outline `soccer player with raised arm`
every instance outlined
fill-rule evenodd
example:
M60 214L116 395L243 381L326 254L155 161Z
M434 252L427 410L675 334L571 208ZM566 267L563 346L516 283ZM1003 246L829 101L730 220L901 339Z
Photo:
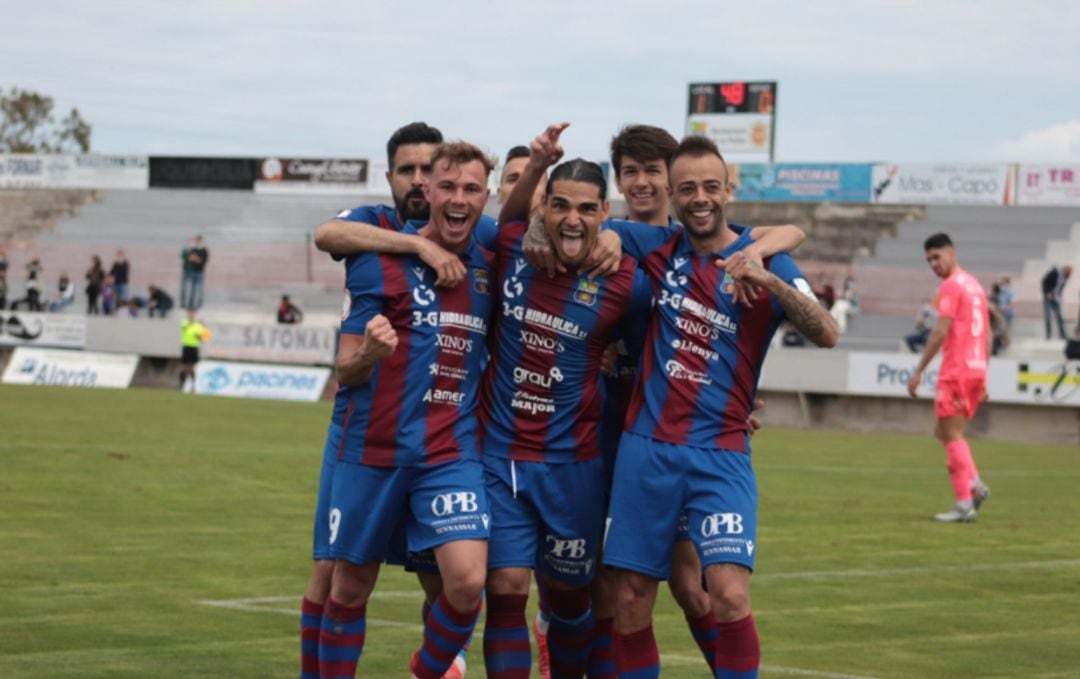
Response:
M761 656L751 610L749 593L756 538L756 483L750 461L749 418L760 372L771 336L785 317L818 346L834 346L838 335L833 320L814 298L810 287L788 254L754 251L755 229L737 229L727 224L724 211L729 196L727 167L712 141L692 136L682 140L671 161L670 177L676 214L684 226L660 228L613 222L627 252L638 259L653 284L656 304L617 456L604 550L604 564L617 569L617 603L614 648L618 677L659 677L659 654L652 628L652 616L659 580L669 576L673 543L680 516L685 514L691 539L701 560L717 626L714 667L715 677L755 677ZM736 281L758 289L748 305L739 304L734 293Z
M476 408L482 358L493 298L490 288L493 256L474 242L472 233L488 197L487 180L492 164L478 148L461 142L438 146L432 158L432 175L425 192L430 206L430 221L411 236L431 240L459 260L467 274L456 287L436 288L436 271L416 256L358 254L347 259L346 302L337 367L339 382L330 437L336 444L328 517L328 553L335 561L329 597L323 610L318 648L321 677L353 677L364 644L366 605L400 517L407 516L408 551L434 550L443 588L425 621L423 645L409 663L413 676L428 679L442 678L472 632L480 606L485 575L490 517L476 443Z
M946 522L975 522L977 511L990 494L989 488L982 483L969 445L964 437L967 421L973 417L985 394L991 335L989 331L989 312L986 294L978 280L959 266L954 246L948 235L940 233L929 237L924 245L927 261L935 274L943 280L938 293L938 319L924 349L917 367L908 384L908 392L914 398L926 369L938 351L942 349L942 361L936 385L935 407L936 419L935 434L947 452L947 466L956 499L954 509L934 516L936 520Z
M550 277L523 257L522 242L530 223L523 220L501 225L496 250L500 300L492 345L492 356L481 393L481 449L493 519L487 590L488 609L484 645L489 676L511 679L527 679L531 664L526 605L533 568L546 593L551 612L548 640L552 677L582 677L586 671L593 625L589 585L596 572L603 524L606 482L600 448L599 427L602 405L599 377L600 356L615 337L630 308L649 309L652 293L632 258L622 257L616 273L592 280L582 266L608 214L607 183L599 166L577 158L556 166L549 177L538 216L565 271ZM557 139L565 125L553 125L534 140L530 159L514 191L531 196L548 166L563 155Z

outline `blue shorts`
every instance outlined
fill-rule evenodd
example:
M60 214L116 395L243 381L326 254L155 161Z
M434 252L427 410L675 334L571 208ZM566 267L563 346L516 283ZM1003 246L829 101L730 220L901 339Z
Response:
M493 517L489 547L488 570L500 568L534 568L546 578L574 586L586 586L595 574L604 518L604 477L602 456L588 461L557 464L515 461L489 456L483 456L487 488Z
M321 470L317 504L314 517L313 540L313 560L324 560L331 559L329 543L330 533L330 498L338 449L341 443L342 427L331 422L325 443Z
M620 441L604 545L604 564L664 579L669 578L673 543L681 514L685 512L689 537L694 542L703 566L721 563L736 563L753 570L756 540L757 492L750 456L742 452L706 449L667 443L626 431Z
M421 552L449 542L468 539L487 540L489 535L490 512L484 487L482 467L477 460L458 460L433 466L390 468L340 462L334 468L329 517L329 543L331 557L359 564L385 561L392 555L395 532L404 520L408 553Z

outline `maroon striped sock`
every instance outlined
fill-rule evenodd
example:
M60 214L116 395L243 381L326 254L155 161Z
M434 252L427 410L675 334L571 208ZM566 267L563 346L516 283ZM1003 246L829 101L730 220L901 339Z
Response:
M319 638L324 604L316 603L305 597L302 602L301 631L301 679L319 679Z
M717 635L715 668L716 676L723 676L723 672L737 672L744 673L758 670L760 663L760 642L752 614L741 619L730 622L717 622Z

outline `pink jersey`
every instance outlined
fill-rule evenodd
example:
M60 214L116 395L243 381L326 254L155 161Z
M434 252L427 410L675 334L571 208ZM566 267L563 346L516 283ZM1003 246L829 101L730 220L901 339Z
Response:
M957 267L953 273L942 282L938 295L938 317L952 319L952 325L944 341L939 379L961 379L971 377L985 377L987 369L989 318L986 294L978 280L967 272Z

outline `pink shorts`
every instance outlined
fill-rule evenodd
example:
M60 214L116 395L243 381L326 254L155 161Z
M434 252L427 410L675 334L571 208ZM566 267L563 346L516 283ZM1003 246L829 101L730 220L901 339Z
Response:
M936 417L940 419L962 414L969 420L974 417L984 393L986 381L984 377L969 377L956 379L939 379L937 383L935 403Z

